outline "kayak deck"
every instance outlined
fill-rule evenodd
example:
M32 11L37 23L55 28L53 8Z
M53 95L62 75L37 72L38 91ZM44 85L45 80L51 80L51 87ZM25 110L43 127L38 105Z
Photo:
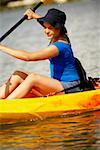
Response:
M0 122L9 122L23 120L35 120L39 119L41 120L45 118L57 116L66 114L67 113L74 113L77 111L84 111L94 109L100 109L100 90L92 90L94 91L90 91L75 93L60 95L52 96L48 97L30 98L10 100L0 100Z

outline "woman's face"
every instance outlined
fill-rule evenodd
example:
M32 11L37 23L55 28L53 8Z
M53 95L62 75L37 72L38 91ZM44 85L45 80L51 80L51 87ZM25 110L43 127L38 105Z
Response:
M58 38L60 35L60 29L58 29L49 24L50 23L45 22L44 25L44 31L47 36L48 39L50 40L54 40L58 39Z

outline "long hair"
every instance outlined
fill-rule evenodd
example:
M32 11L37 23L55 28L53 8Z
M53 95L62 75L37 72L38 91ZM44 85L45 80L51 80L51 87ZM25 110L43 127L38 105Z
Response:
M62 34L62 35L68 43L69 44L71 45L70 38L69 40L68 33L66 33Z
M61 30L61 34L60 32L61 36L65 37L64 38L68 43L69 44L71 45L70 39L69 38L67 29L65 27L60 29Z
M60 35L64 38L67 43L71 45L71 44L68 34L67 29L64 30L62 27L60 30ZM48 43L51 44L51 41Z

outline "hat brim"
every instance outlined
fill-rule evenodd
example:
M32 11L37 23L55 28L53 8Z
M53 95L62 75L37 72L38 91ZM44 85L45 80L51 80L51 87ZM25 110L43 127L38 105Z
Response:
M52 19L49 18L49 19L45 17L43 17L36 20L40 23L40 26L41 24L44 28L44 23L47 22L53 26L54 27L60 29L65 33L67 33L67 29L66 28L63 24L59 23L54 23L56 24L52 23Z
M53 26L52 21L49 21L51 20L45 17L43 17L36 20L44 27L44 23L47 22Z

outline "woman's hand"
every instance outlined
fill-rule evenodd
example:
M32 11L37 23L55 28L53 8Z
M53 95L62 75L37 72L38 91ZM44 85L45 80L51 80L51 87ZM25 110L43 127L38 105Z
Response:
M28 20L34 19L37 19L41 17L41 16L35 13L30 9L26 10L27 11L23 14L26 15L27 15L28 19L27 17Z

